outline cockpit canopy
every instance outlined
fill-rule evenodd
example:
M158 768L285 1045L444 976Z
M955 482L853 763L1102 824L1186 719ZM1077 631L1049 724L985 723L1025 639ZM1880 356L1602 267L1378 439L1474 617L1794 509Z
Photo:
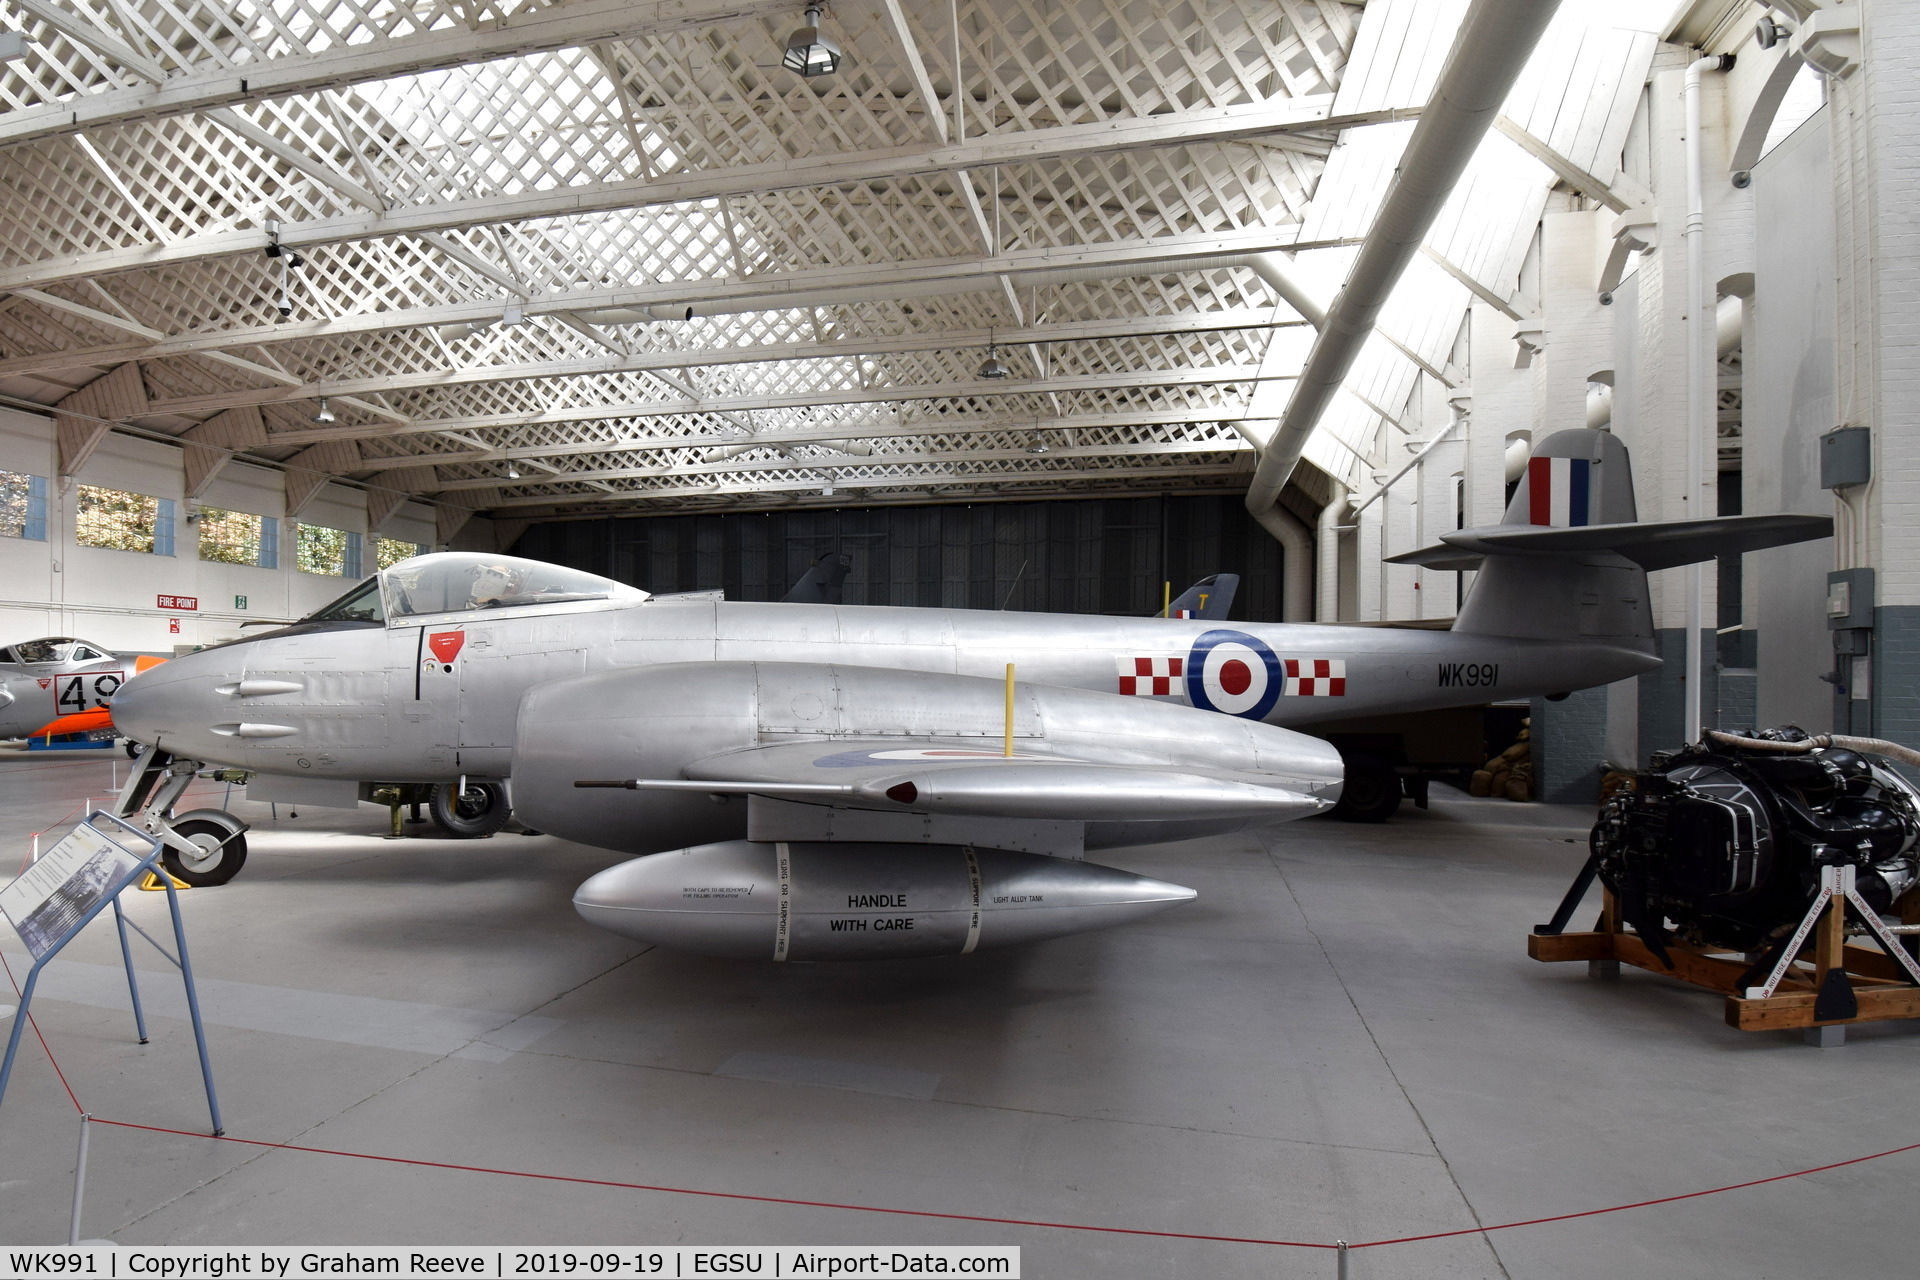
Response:
M0 663L76 663L103 660L111 656L108 652L91 643L71 637L51 636L22 642L0 648Z
M590 602L637 603L649 598L645 591L581 571L547 563L499 555L465 552L444 552L411 558L393 565L306 620L317 621L380 623L415 617Z

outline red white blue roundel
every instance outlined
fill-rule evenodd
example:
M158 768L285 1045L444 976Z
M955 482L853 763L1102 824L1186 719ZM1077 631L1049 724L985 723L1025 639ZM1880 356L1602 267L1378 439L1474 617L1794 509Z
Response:
M1197 639L1184 667L1189 701L1196 707L1252 719L1263 719L1274 707L1285 688L1280 661L1267 645L1251 635L1221 628L1204 633Z

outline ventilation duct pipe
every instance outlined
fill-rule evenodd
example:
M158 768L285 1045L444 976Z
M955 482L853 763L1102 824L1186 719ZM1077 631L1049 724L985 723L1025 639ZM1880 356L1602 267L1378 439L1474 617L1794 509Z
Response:
M1333 486L1333 495L1319 515L1316 533L1317 545L1316 601L1315 622L1330 623L1339 621L1339 526L1347 522L1349 491L1336 480Z
M572 313L580 319L592 324L617 325L686 320L713 316L997 290L1004 271L983 270L980 274L944 279L769 293L753 297L638 307L586 309ZM1011 276L1023 284L1037 286L1090 282L1094 280L1244 267L1251 270L1316 327L1324 321L1324 313L1292 274L1292 263L1282 254L1273 252L1166 258L1107 266L1025 271Z
M1461 26L1431 100L1413 131L1392 187L1323 326L1278 428L1263 453L1245 503L1254 516L1273 507L1325 408L1345 378L1392 291L1460 177L1557 9L1557 0L1475 0Z
M1613 409L1613 387L1601 383L1589 382L1587 390L1585 412L1585 426L1590 429L1600 429L1610 427Z
M1525 435L1517 435L1509 438L1504 453L1503 477L1506 484L1516 483L1525 473L1531 454L1531 442ZM1591 426L1591 399L1589 405L1589 421Z
M1730 296L1720 300L1715 313L1716 343L1717 355L1723 358L1742 345L1743 337L1744 299L1736 296Z
M1274 504L1255 517L1280 544L1283 552L1282 581L1282 622L1311 622L1313 613L1315 553L1312 534L1305 522L1283 506Z

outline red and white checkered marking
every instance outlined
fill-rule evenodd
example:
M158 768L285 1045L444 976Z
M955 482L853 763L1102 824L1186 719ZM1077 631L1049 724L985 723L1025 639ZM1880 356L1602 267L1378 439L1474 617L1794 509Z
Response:
M1179 682L1183 679L1185 658L1179 657L1128 656L1116 656L1118 672L1118 693L1130 696L1169 696L1180 692Z
M1283 659L1284 679L1283 696L1344 696L1346 689L1345 660L1313 659Z

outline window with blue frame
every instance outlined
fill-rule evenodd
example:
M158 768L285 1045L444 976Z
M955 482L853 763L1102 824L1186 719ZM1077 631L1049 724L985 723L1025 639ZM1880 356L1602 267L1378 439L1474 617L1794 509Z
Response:
M383 570L403 561L427 553L428 549L426 545L403 540L382 537L377 539L377 568Z
M304 524L297 527L296 544L297 566L301 572L356 578L363 576L364 549L364 535L358 532Z
M175 500L91 486L81 485L76 489L76 540L80 545L171 556L175 554Z
M47 481L46 477L0 470L0 536L12 537L42 541L46 541Z

